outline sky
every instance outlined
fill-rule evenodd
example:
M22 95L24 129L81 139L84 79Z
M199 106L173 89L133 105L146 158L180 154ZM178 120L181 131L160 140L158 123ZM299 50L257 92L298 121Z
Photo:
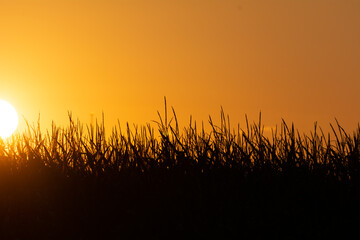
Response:
M20 119L19 131L25 128L25 119L32 124L40 118L41 127L48 128L53 120L59 126L68 124L68 112L85 124L90 122L91 114L100 119L103 112L106 126L110 128L119 122L142 125L158 119L157 111L163 112L165 95L169 107L174 107L181 127L188 126L190 114L194 120L208 125L209 114L218 124L221 106L229 117L234 128L237 123L244 129L245 113L251 122L257 120L261 111L263 124L269 128L280 124L282 119L304 132L310 131L316 122L326 130L336 117L344 128L350 131L355 130L360 118L360 1L354 0L167 0L0 0L0 98L9 102L17 109Z

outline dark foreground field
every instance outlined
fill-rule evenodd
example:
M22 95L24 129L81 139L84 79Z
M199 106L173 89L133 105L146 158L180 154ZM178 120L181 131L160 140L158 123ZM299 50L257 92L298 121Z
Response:
M170 124L166 116L159 120L156 132L149 126L136 128L122 132L118 128L106 139L103 126L84 127L70 118L69 128L61 129L55 127L45 134L35 127L29 127L29 132L15 136L7 142L0 142L0 239L160 239L175 239L216 237L220 239L277 237L289 239L325 238L337 236L343 238L358 233L360 206L359 172L360 168L360 127L351 136L344 132L340 125L334 127L335 139L330 139L315 126L314 131L310 136L301 135L292 127L283 124L271 139L264 138L260 123L250 125L244 130L231 131L223 113L220 126L215 126L210 119L212 131L207 133L192 124L183 130L178 128L175 113Z

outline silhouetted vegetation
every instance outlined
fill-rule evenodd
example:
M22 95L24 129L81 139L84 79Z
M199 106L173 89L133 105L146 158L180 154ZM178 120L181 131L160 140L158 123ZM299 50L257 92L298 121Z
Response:
M310 136L301 134L285 122L268 138L264 137L261 116L258 123L248 124L246 129L230 129L228 117L221 110L221 121L219 127L209 118L212 130L208 133L194 122L181 131L173 109L170 120L165 101L165 116L159 114L158 129L154 130L150 125L125 129L116 126L110 135L106 138L104 125L86 126L74 121L69 113L69 127L60 129L54 125L48 132L42 133L39 126L28 126L28 131L0 143L0 238L5 239L93 239L108 238L115 239L143 237L154 239L216 236L222 239L234 237L261 237L274 236L296 238L345 236L356 231L359 219L360 126L351 136L338 124L332 127L334 136L333 140L316 125Z

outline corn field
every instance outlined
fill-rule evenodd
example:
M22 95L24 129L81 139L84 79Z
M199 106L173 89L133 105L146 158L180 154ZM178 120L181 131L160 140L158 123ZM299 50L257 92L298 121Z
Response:
M39 125L28 125L27 131L0 142L0 231L4 239L25 239L34 238L55 239L128 238L132 237L163 238L184 238L189 236L206 237L211 236L226 237L251 236L255 237L274 236L293 238L343 236L355 229L359 222L360 126L351 134L345 132L341 125L331 126L333 139L316 125L310 136L299 133L294 127L282 122L281 126L272 132L272 138L265 137L260 115L258 124L250 124L246 118L247 129L231 129L229 119L221 109L221 122L218 126L209 118L211 131L207 132L192 121L187 128L180 129L174 109L169 115L165 100L165 114L159 116L156 130L149 125L131 128L128 124L125 130L117 126L106 136L104 123L84 126L69 115L69 125L65 129L54 126L46 132L41 132Z

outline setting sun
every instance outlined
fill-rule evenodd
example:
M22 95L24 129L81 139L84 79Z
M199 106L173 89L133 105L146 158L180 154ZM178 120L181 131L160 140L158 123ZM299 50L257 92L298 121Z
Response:
M0 137L4 139L5 138L9 137L16 129L18 124L18 117L17 113L15 109L12 105L7 102L3 100L0 100Z

